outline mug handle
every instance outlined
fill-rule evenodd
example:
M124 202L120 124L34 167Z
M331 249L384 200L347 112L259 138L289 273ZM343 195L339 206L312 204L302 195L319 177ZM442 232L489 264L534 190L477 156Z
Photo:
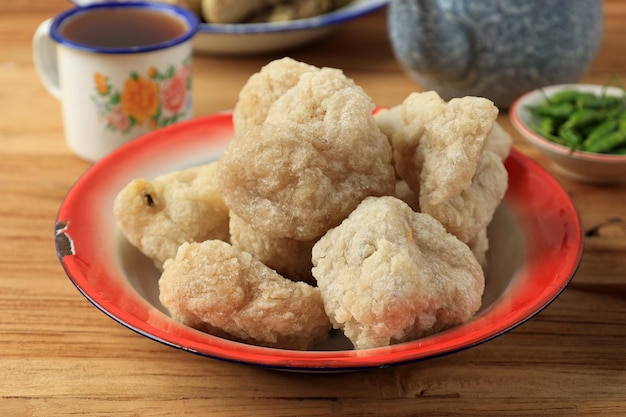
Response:
M34 66L44 86L52 96L60 100L62 95L59 82L57 52L56 54L56 42L50 37L50 30L52 23L52 19L47 19L40 24L36 30L32 41Z

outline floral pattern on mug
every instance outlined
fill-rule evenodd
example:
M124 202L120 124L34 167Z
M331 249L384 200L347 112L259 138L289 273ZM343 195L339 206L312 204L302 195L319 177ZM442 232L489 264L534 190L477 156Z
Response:
M111 84L107 76L98 72L94 73L93 78L95 93L91 98L96 105L99 116L106 122L106 128L114 131L127 132L136 126L141 126L147 123L150 129L154 129L175 123L183 117L186 109L189 105L191 85L191 57L184 61L181 67L177 69L172 65L163 72L154 67L149 68L145 75L133 71L125 81L121 90L115 89Z

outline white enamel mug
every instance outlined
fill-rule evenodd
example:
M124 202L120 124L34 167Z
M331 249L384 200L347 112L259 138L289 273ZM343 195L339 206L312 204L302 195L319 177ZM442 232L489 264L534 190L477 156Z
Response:
M36 70L46 89L61 102L64 129L67 142L72 151L85 160L96 161L121 145L150 131L192 117L191 71L192 59L192 39L198 28L198 19L190 10L168 4L135 2L112 2L76 7L41 23L33 36L33 56ZM145 32L164 22L171 30L164 36L165 30L150 31L159 34L160 38L147 38ZM116 36L121 39L112 41Z

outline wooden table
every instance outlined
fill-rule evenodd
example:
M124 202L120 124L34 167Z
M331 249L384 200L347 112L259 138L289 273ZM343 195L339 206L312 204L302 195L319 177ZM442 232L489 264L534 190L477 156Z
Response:
M361 416L431 416L454 415L477 416L626 416L626 185L606 187L578 184L556 175L576 203L588 235L581 265L571 284L555 302L527 324L483 345L445 357L407 365L363 372L334 374L305 374L271 371L204 358L163 346L120 326L96 309L75 290L58 263L53 242L53 225L57 209L69 188L90 165L74 156L65 145L59 103L45 91L34 70L31 55L31 36L40 21L72 6L66 0L3 0L0 4L0 264L0 409L3 416L113 415L120 416L222 415L227 416L309 416L326 415ZM368 92L379 106L393 106L419 87L404 76L393 57L386 37L385 10L348 24L326 41L288 53L294 58L316 65L341 68ZM264 64L279 54L240 58L196 56L194 71L195 116L232 108L243 83ZM598 58L584 81L602 83L612 74L626 82L626 4L619 0L606 0L606 37ZM499 120L514 137L516 148L548 167L545 160L514 132L505 113Z

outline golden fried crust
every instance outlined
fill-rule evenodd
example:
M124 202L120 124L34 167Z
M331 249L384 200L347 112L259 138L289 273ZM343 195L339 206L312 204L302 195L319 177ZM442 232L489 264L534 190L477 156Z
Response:
M295 282L284 278L245 252L238 251L229 244L221 241L212 240L204 242L181 245L175 258L164 263L164 271L159 281L160 301L167 308L174 319L197 329L222 336L227 335L232 339L258 345L288 349L306 350L327 337L332 325L325 313L319 290L303 282Z
M151 181L140 179L133 180L124 187L116 197L113 210L119 228L130 243L154 261L155 265L160 269L165 260L174 257L179 246L184 242L202 241L208 239L229 240L228 221L228 209L213 184L213 179L216 163L212 163L162 175Z
M365 199L341 225L331 230L317 242L313 249L313 273L318 283L327 313L336 328L341 328L357 349L372 348L415 339L466 322L479 309L484 288L484 277L481 267L468 246L446 231L443 226L429 215L413 212L407 204L394 197L370 197Z

